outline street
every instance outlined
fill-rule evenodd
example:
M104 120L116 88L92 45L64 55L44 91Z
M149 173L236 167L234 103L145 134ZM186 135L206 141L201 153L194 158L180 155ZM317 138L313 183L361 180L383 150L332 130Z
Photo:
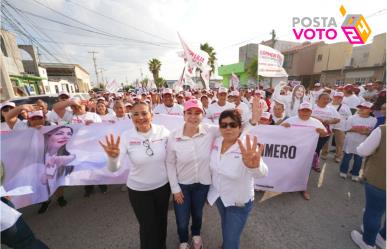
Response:
M254 207L249 217L241 239L241 248L284 249L282 248L345 249L356 248L350 237L350 232L354 229L359 230L362 219L362 211L364 204L364 193L362 184L353 182L349 179L344 180L338 176L338 164L333 161L332 152L327 160L320 163L324 166L321 174L312 172L308 183L311 196L311 201L305 201L299 193L285 193L261 202L263 193L257 192ZM83 187L68 187L65 191L65 196L68 203L65 208L60 208L54 200L47 212L41 215L37 215L38 205L31 206L21 210L24 218L34 231L35 235L47 244L50 248L59 249L77 248L82 249L128 248L135 249L139 248L139 242L138 225L127 196L127 192L121 192L120 185L110 185L107 194L101 194L97 188L96 193L89 198L83 198ZM215 249L221 244L220 220L216 208L205 205L202 233L204 248ZM168 220L167 248L178 248L179 243L176 228L173 206L171 201Z

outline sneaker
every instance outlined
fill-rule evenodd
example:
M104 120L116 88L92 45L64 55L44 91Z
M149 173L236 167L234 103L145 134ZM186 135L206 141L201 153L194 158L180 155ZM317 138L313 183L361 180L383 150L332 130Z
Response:
M196 249L201 249L203 248L203 244L202 241L201 236L193 236L192 239L193 248Z
M333 160L337 163L340 163L341 161L341 159L340 158L336 158Z
M189 244L187 243L181 243L179 247L179 249L189 249Z
M67 204L67 202L64 198L64 196L62 196L58 198L57 201L60 207L65 207Z
M345 173L340 172L339 175L341 178L346 179L347 178L347 174Z
M43 202L40 207L38 211L38 214L41 214L46 212L48 208L51 201L49 200L44 202Z
M352 181L359 182L360 179L359 176L353 176L351 177Z
M376 246L382 249L385 249L386 247L386 242L384 238L379 234L381 233L378 233L376 239L375 244L376 242ZM365 226L361 225L361 232L364 233L364 227Z
M358 245L359 248L364 249L374 249L377 247L373 246L367 245L363 240L362 236L358 231L354 230L351 233L351 237L355 244Z

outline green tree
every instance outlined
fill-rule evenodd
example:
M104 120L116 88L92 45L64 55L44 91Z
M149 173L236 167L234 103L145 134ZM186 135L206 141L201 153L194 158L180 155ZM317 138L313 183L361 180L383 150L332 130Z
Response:
M211 68L210 77L215 71L215 61L217 60L216 55L216 53L213 47L212 47L207 43L203 43L205 44L200 44L200 49L204 51L209 55L208 64Z
M165 86L166 82L162 77L160 77L156 79L155 84L157 88L161 88Z
M144 79L140 81L140 83L141 87L147 89L149 81L148 78L144 78Z
M155 58L153 58L148 62L149 70L152 73L153 77L155 83L159 77L159 73L161 68L161 61Z

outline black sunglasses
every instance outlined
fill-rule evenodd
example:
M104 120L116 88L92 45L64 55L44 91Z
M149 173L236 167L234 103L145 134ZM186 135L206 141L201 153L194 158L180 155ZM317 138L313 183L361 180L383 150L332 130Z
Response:
M143 144L143 145L146 149L146 154L149 156L153 156L154 154L154 153L150 146L150 142L147 138L146 140L144 140L142 144Z
M240 126L235 122L225 123L221 122L219 125L220 128L222 129L226 129L228 127L232 128L236 128Z

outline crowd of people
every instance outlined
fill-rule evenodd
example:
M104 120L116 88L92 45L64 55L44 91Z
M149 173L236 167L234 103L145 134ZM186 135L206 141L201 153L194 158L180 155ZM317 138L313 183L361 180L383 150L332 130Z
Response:
M204 206L206 202L217 207L220 216L223 241L221 249L239 248L241 235L254 201L254 179L266 176L271 169L260 156L263 148L256 137L250 137L247 132L256 125L280 125L287 128L298 127L314 127L319 137L310 168L320 173L320 160L326 160L331 146L335 147L334 161L340 164L338 177L349 178L356 182L366 182L366 205L361 233L355 231L350 235L360 248L371 248L385 244L385 221L382 225L382 217L385 212L385 117L386 88L383 82L378 81L373 83L326 87L316 82L309 91L303 85L281 82L273 89L229 89L222 87L212 90L196 89L177 92L168 88L150 91L139 89L124 93L91 92L88 100L73 98L65 90L59 93L58 100L49 111L44 101L17 106L11 102L2 102L1 107L1 132L52 125L114 123L123 120L132 120L134 127L117 137L109 134L100 143L108 157L108 169L113 172L120 168L120 158L127 155L132 163L126 185L120 189L127 192L130 202L140 226L140 239L141 249L151 249L166 248L168 204L172 192L178 234L180 242L179 249L196 248L205 248L200 234ZM179 129L171 132L163 126L152 123L153 116L159 114L183 116L184 120ZM67 205L63 186L54 193L61 208ZM41 203L38 213L45 213L51 200ZM85 197L89 197L94 191L94 186L85 186ZM310 200L310 195L306 189L301 193L304 200ZM99 185L101 192L106 193L109 186ZM189 238L189 222L191 218L192 222L191 230L192 242ZM11 239L6 240L1 242L12 246ZM384 146L384 164L379 163L383 159L382 146ZM48 163L53 155L47 154ZM362 164L366 166L361 175ZM349 165L353 157L355 163ZM364 143L372 143L367 147Z

